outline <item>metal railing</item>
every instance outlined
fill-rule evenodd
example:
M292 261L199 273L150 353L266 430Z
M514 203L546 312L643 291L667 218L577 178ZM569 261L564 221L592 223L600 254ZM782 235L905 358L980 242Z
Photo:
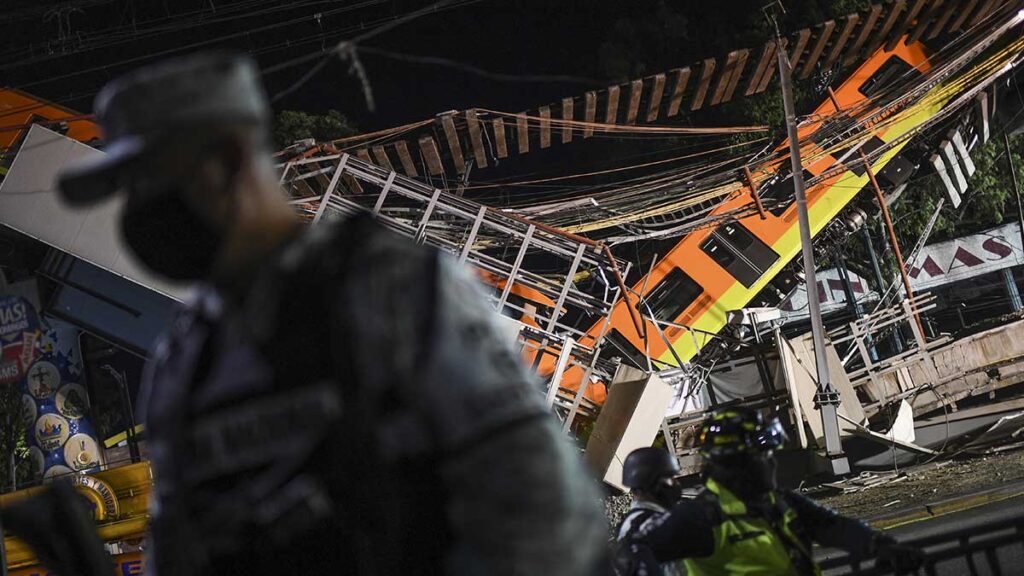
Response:
M564 391L556 403L562 372L573 364L585 371L584 383L596 368L600 339L586 334L585 329L608 317L621 291L620 270L629 266L615 260L603 245L523 218L512 213L480 204L343 153L299 158L281 165L281 183L290 196L290 201L312 224L361 212L371 212L381 224L419 243L431 245L480 270L494 290L490 296L496 311L518 321L524 353L534 357L535 369L545 354L559 360L549 382L549 404L568 412L567 427L575 413L588 408L581 392L566 400ZM601 280L597 284L604 287L598 294L578 288L577 279L582 273ZM550 302L547 306L536 306L537 296ZM530 297L515 298L516 288Z
M1019 514L1014 517L915 539L907 539L904 543L918 547L926 552L925 564L915 573L933 575L1003 575L1020 574L1024 568L1024 514ZM845 555L820 562L821 569L830 576L857 575L868 576L896 574L891 568L877 565L874 560L858 560Z

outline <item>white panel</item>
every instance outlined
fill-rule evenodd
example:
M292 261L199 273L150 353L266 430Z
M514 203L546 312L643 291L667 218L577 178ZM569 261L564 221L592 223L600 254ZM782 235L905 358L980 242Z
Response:
M7 175L0 186L0 223L88 262L177 300L185 299L188 291L188 285L174 284L155 277L143 269L120 239L119 220L123 197L118 196L88 208L75 210L68 207L60 200L56 191L57 176L63 167L80 159L104 154L102 152L39 126L32 126Z
M952 143L948 140L942 142L939 148L946 163L947 169L951 174L951 179L956 187L960 194L965 194L967 190L967 183L959 164Z
M791 367L787 374L787 385L791 395L797 398L802 413L811 431L815 443L820 447L824 447L824 430L821 414L815 403L815 395L817 390L816 377L814 373L815 359L811 335L808 333L792 339L786 339L779 346L780 352L788 357L783 360L783 365ZM839 415L857 423L864 421L865 415L863 408L850 382L836 350L830 342L826 342L826 355L828 363L830 381L840 396ZM848 435L852 427L840 419L840 431L844 437Z
M977 133L980 135L981 144L985 144L989 140L990 134L988 96L986 92L980 92L976 98L976 108L977 116L975 125Z
M938 154L933 154L930 159L930 162L938 174L947 192L947 195L950 200L953 207L958 208L961 203L961 196L951 180L942 157Z
M975 173L976 169L975 165L970 157L969 152L959 131L955 131L950 134L950 138L959 157L962 165L965 169L966 175L969 178Z
M673 398L673 388L664 383L659 377L621 364L613 380L608 397L602 409L586 447L585 458L592 468L603 481L621 490L625 488L622 484L622 463L633 450L651 445L660 430L666 410Z
M843 309L847 306L846 295L843 289L840 273L835 267L815 272L822 313L828 313ZM779 305L784 323L809 318L805 284L799 283ZM848 275L855 300L859 302L878 300L878 293L870 289L869 283L862 277L852 271L848 271Z

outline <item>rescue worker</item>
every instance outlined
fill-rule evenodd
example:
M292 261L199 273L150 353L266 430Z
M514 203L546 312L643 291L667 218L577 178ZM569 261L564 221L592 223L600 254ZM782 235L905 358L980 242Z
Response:
M96 98L95 113L106 134L106 155L65 170L59 185L67 202L84 205L124 190L121 225L124 241L148 270L174 280L197 283L196 292L152 353L142 394L155 479L147 570L160 576L296 574L591 574L602 561L605 534L598 496L579 459L560 432L474 281L450 258L396 236L367 216L304 228L282 192L266 138L271 117L254 61L223 54L201 54L140 69L108 84Z
M682 501L669 511L652 518L631 537L629 546L620 547L617 563L637 573L656 574L657 564L683 558L690 574L709 575L747 574L778 575L813 575L821 574L812 557L812 543L844 549L856 558L876 557L879 562L900 571L915 570L923 560L921 552L871 528L863 522L842 516L797 493L779 490L776 484L776 463L773 452L782 446L785 436L777 418L765 423L759 412L741 408L730 408L714 414L703 425L699 441L708 466L705 484L696 499Z
M681 494L681 488L676 479L680 471L676 458L665 448L647 447L632 451L623 463L623 485L629 488L633 499L631 508L619 525L617 532L618 545L629 545L632 538L642 530L645 525L665 513L679 501ZM656 574L668 576L685 575L687 570L681 561L664 564Z

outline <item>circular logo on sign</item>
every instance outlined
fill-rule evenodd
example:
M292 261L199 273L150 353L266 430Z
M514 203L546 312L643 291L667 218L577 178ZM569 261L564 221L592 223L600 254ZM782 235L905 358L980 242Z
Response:
M60 384L61 380L60 374L58 368L52 363L45 361L38 361L29 370L26 376L28 388L31 394L38 399L45 399L51 396L56 391Z
M119 502L111 486L105 482L91 476L77 475L70 480L76 489L88 499L92 505L95 520L100 521L115 518L119 515Z
M39 447L45 452L52 451L60 448L67 440L69 436L69 423L65 418L57 414L47 413L38 418L35 424L35 436Z
M60 413L66 417L72 419L77 419L83 417L89 409L89 400L87 392L82 385L75 383L70 383L63 386L57 391L56 400L56 404Z
M29 395L23 394L21 398L22 402L21 411L21 416L26 429L31 429L37 418L38 412L35 400Z
M76 471L81 471L93 468L99 465L99 450L96 441L91 437L85 434L79 433L70 437L64 447L65 462Z
M45 467L45 458L41 449L36 446L29 447L29 458L33 477L37 477L41 476Z
M56 465L51 467L45 472L44 477L44 482L51 482L54 478L67 475L69 474L73 474L73 471L69 468L65 466L61 465Z

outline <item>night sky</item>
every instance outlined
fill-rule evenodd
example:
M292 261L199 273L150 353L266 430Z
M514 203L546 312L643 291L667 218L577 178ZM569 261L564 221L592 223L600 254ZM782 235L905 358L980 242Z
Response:
M348 116L362 133L431 118L439 112L476 107L515 112L616 83L686 65L742 47L759 47L769 35L760 12L764 0L717 0L713 3L676 0L452 0L447 7L383 33L361 44L368 48L421 57L441 58L502 75L521 76L555 75L575 77L573 81L499 81L452 68L401 61L365 51L359 53L376 101L376 112L368 111L359 80L349 74L349 65L335 57L304 86L274 104L276 109L322 113L335 108ZM158 3L117 0L31 1L7 1L0 17L2 52L0 59L0 85L15 87L83 112L91 112L93 95L109 80L146 62L205 49L244 50L255 57L263 70L271 70L305 56L317 57L263 76L270 95L291 86L320 60L317 53L435 3L431 0L164 0ZM470 184L503 182L599 170L689 153L724 144L722 138L599 138L522 157L470 174ZM854 10L856 2L800 1L789 1L790 10L781 23L785 32ZM560 186L538 186L488 189L478 200L497 205L544 200ZM732 104L674 117L673 123L707 126L737 123L735 113L751 103L737 98ZM622 248L639 261L642 253L663 253L673 241L635 243ZM607 176L558 183L571 188L611 184ZM453 188L459 182L433 179L431 184ZM624 179L640 175L634 172L615 176Z
M350 116L360 130L366 131L426 118L445 110L477 107L516 111L609 84L609 79L659 71L763 39L763 32L744 25L736 14L756 14L762 3L725 0L712 4L688 2L667 12L674 17L662 17L665 2L513 0L455 0L449 8L423 17L367 41L365 46L404 54L444 58L498 73L512 75L566 75L582 78L573 82L507 82L477 77L462 70L399 61L369 53L360 53L378 105L376 113L368 112L359 83L348 72L348 64L335 59L301 89L278 102L274 108L321 112L334 108ZM66 2L17 1L6 3L0 21L4 46L0 63L0 82L82 111L90 111L93 95L108 79L158 57L208 49L229 49L253 53L264 70L318 51L434 3L420 0L270 1L246 0L165 0L161 2L131 2L123 0L81 0ZM315 64L314 60L264 76L271 95L288 87ZM818 2L800 18L815 22L828 15L817 8ZM608 63L618 57L633 61L627 71Z

